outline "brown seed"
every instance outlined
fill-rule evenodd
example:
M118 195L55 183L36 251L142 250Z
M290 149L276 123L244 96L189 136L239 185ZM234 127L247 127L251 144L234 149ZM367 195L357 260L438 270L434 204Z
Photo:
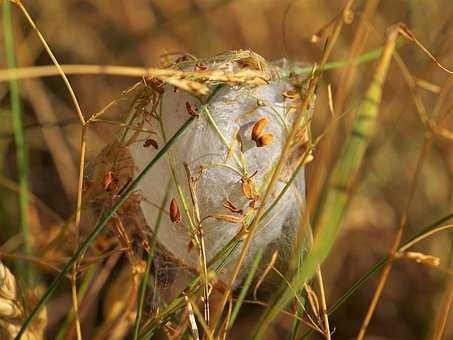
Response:
M251 178L247 177L245 177L241 179L242 187L242 191L244 195L248 200L252 200L254 198L253 191L252 182Z
M153 140L155 139L149 138L144 142L143 147L148 147L153 146L156 150L158 149L158 145L157 141Z
M263 70L263 66L260 62L260 61L255 58L249 57L248 58L244 58L237 61L236 61L239 66L243 68L248 68L256 70Z
M224 207L232 212L240 214L243 214L243 210L235 206L231 201L227 200L223 203L223 205Z
M116 194L116 195L120 196L125 190L132 181L132 177L129 176L129 177L126 182L118 191ZM124 205L123 206L124 208Z
M187 247L187 252L189 252L189 254L194 247L194 241L192 240L190 240Z
M282 95L284 98L293 99L297 98L299 95L299 93L295 90L288 90L284 92L283 91Z
M197 63L196 65L195 63L195 70L198 71L203 71L207 70L207 66L206 65L201 63Z
M198 117L199 115L198 111L188 102L186 102L186 109L189 114L193 117Z
M184 54L180 56L175 60L175 62L176 64L189 60L189 56L185 54Z
M164 93L164 89L165 83L160 80L156 78L149 78L146 80L146 84L157 93L162 94Z
M271 143L273 138L273 137L272 133L265 133L258 137L258 138L256 141L257 148L258 147L263 147Z
M103 178L102 183L103 189L108 192L110 192L116 189L118 185L119 180L115 176L113 172L112 171L108 171Z
M264 129L268 124L268 119L265 117L263 117L255 123L252 129L252 133L251 136L252 140L257 141L257 140L260 136L262 133Z
M172 222L177 224L181 222L181 217L180 212L175 199L173 198L170 203L170 218Z

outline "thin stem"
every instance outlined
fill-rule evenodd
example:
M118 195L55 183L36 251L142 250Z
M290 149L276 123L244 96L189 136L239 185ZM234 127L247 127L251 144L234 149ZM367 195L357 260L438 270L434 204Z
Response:
M372 268L356 281L354 283L330 308L328 311L328 315L332 315L334 313L365 284L369 278L379 271L389 260L389 255L379 260ZM453 219L453 213L451 213L441 219L426 227L405 242L398 250L398 252L402 252L413 246L415 244L441 231L453 228L453 224L441 225L444 223L452 219ZM301 338L305 338L311 331L309 329Z
M161 208L159 210L155 225L152 239L150 245L150 249L147 258L146 266L140 286L139 291L139 295L137 303L137 314L134 327L133 339L137 340L139 336L140 326L142 316L147 284L150 271L154 257L154 249L163 214L164 208L166 206L171 186L171 182L169 182L163 199Z
M19 6L32 28L38 36L45 49L49 55L52 61L57 69L59 75L61 76L70 95L77 113L79 117L81 124L85 125L85 120L79 104L76 96L65 73L51 50L45 39L37 27L35 23L24 6L20 0L10 0Z
M169 76L170 71L166 70L126 66L77 64L62 64L61 67L65 74L92 75L105 75L141 78L146 75L151 76ZM37 66L23 67L12 70L0 70L0 81L7 81L13 79L21 79L45 77L51 77L61 75L55 65L44 65L42 66ZM365 53L353 60L348 59L330 62L325 65L324 70L338 69L347 65L351 64L355 65L375 60L382 54L382 46ZM302 67L295 66L291 69L295 74L304 75L310 74L312 67ZM283 77L289 75L282 72Z
M74 264L73 268L73 272L71 276L70 283L71 281L71 293L73 308L74 315L75 317L74 319L75 323L77 340L81 340L82 338L81 328L80 321L78 304L77 291L77 275L76 268L77 264Z
M216 328L222 312L231 293L235 281L239 273L247 254L258 225L265 211L265 206L268 199L273 193L275 184L280 175L288 156L295 137L304 118L304 113L308 103L314 92L319 75L317 72L310 80L309 86L306 92L305 96L301 105L299 114L295 120L290 133L284 145L278 162L268 185L260 206L257 211L255 217L249 227L248 232L246 237L238 259L218 309L219 311L213 321L214 329Z
M24 241L24 253L29 256L31 253L29 230L29 218L28 205L29 195L28 164L27 147L23 132L22 109L18 80L10 79L9 86L11 98L11 111L14 130L14 137L16 149L16 159L18 171L19 183L19 198L20 220L21 228ZM16 65L14 47L14 39L12 29L11 6L10 1L3 1L3 20L4 34L7 63L9 69L15 69ZM27 265L25 270L28 283L31 284L32 278L31 268Z
M233 154L232 155L237 164L241 169L243 171L243 175L247 177L247 174L241 162L236 154L232 149L233 144L229 144L225 137L220 130L218 126L210 113L209 109L205 106L203 111L204 111L209 122L212 126L220 139L227 149L228 150L227 155Z
M381 275L376 289L358 334L357 340L363 340L368 326L370 322L387 281L393 265L393 258L399 247L403 236L408 217L410 207L412 203L419 175L422 169L423 164L432 143L432 134L427 134L421 151L416 166L411 183L411 189L406 201L397 232L393 243L389 253L389 261L387 262Z
M330 340L331 338L330 328L329 323L328 316L326 299L323 281L321 270L320 266L317 267L316 273L318 285L319 290L321 299L320 300L321 304L322 314L324 325L324 333L326 340Z
M49 286L47 290L43 295L26 319L23 324L15 339L18 340L21 338L33 319L53 294L66 275L82 254L84 254L90 245L103 230L110 219L129 197L131 193L135 190L139 183L154 166L166 153L171 147L193 122L194 118L189 118L168 142L145 167L142 171L131 183L125 190L123 194L113 204L110 210L109 210L102 215L99 222L93 230L82 243L71 258L65 265L60 273L55 278Z
M77 188L76 207L75 215L74 219L75 221L74 225L75 233L75 243L77 248L79 244L79 233L82 209L83 187L84 170L86 150L86 124L81 123L81 139L80 143L79 164L79 171ZM82 337L80 320L77 293L77 285L78 263L76 262L73 267L71 277L71 291L74 313L74 319L76 330L77 339L80 340L83 338Z
M263 248L257 254L254 259L240 292L233 309L228 327L228 329L231 329L235 322L238 315L243 302L249 289L255 274L263 255Z

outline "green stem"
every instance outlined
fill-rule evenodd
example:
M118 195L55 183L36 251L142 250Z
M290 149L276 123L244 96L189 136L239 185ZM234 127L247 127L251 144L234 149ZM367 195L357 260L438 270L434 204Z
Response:
M160 226L163 214L164 208L166 205L171 186L171 181L169 181L164 197L161 208L159 211L156 221L153 236L151 241L149 253L148 253L146 266L143 278L140 285L139 292L139 296L137 304L137 314L134 327L134 334L133 339L137 340L139 336L140 324L143 312L144 301L145 297L146 289L151 266L154 258L154 248L157 238L158 231Z
M232 312L230 321L227 329L231 329L233 326L239 313L241 307L247 293L260 263L265 249L260 249L258 253L257 253L244 282Z
M11 107L12 119L14 130L14 135L16 150L16 161L18 170L19 192L19 203L21 228L24 241L24 246L23 248L25 255L30 255L31 251L29 233L29 219L28 206L29 194L28 167L27 146L25 141L24 134L22 116L22 106L20 97L19 85L17 79L10 79L9 85L11 100ZM16 68L14 40L12 29L11 4L10 1L3 1L3 19L5 46L7 63L8 68L12 69ZM27 281L30 285L32 281L32 274L30 266L25 266Z
M350 135L344 145L338 161L335 165L328 186L326 198L323 204L319 221L316 228L317 232L314 239L313 244L307 255L302 268L292 280L291 285L296 290L300 289L304 284L315 273L317 266L323 262L332 248L342 224L344 215L351 197L350 192L359 170L369 143L376 129L380 102L381 102L383 85L386 78L391 59L396 43L397 31L392 31L389 35L381 56L377 64L376 70L363 100ZM265 335L266 329L293 297L293 293L286 287L282 286L275 295L274 300L265 311L253 335L253 339L262 339Z
M387 262L389 258L387 255L378 261L371 269L354 282L354 284L329 308L328 313L329 316L333 314L337 309L360 289L368 280L371 277L381 269L382 269ZM423 235L429 232L433 229L439 226L453 218L453 212L430 225L424 228L401 245L398 251L402 251L404 249L413 241ZM313 330L309 330L301 337L304 338L310 334Z
M195 119L193 118L189 118L168 142L145 167L142 171L127 188L124 192L113 205L110 210L103 214L99 222L93 230L78 248L74 254L55 278L34 308L24 322L15 339L19 340L22 336L31 322L55 291L61 282L77 260L88 248L98 235L103 231L109 220L113 217L116 212L129 197L132 192L136 189L139 183L151 169L166 153L170 148L187 129Z

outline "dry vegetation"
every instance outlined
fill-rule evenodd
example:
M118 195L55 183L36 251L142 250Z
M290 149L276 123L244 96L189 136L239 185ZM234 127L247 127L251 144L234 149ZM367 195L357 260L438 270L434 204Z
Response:
M175 1L43 0L15 2L2 3L0 81L0 337L15 336L28 315L35 315L22 339L41 339L45 324L44 339L101 339L144 338L156 329L155 338L226 336L230 340L249 334L270 339L286 337L330 338L343 339L354 337L373 339L453 339L451 304L453 300L453 157L452 78L453 6L450 0L429 1L376 0L360 1L193 0ZM309 152L314 158L307 167L307 204L314 229L314 246L307 263L289 282L291 289L281 294L279 302L293 301L283 313L274 299L252 293L273 268L274 257L253 283L247 278L243 286L251 288L244 297L229 284L217 284L207 271L200 274L201 284L192 286L176 302L178 313L164 305L156 309L152 283L168 281L178 260L170 258L167 270L147 287L142 285L142 278L157 268L146 264L149 255L160 250L140 219L125 220L117 216L137 215L140 196L128 167L116 164L118 172L110 173L112 159L122 158L121 147L112 148L121 129L142 129L124 119L131 98L135 98L134 113L159 100L163 82L200 96L210 94L212 82L255 85L269 80L260 58L243 51L230 55L246 65L243 70L234 74L205 71L202 63L190 73L168 67L176 52L202 58L248 48L270 61L284 57L306 63L305 77L309 78L298 102L302 113L315 91L317 96L311 131L313 139ZM182 217L173 203L169 212L175 222ZM295 314L303 317L299 330L294 334ZM151 139L144 142L151 148L166 149ZM46 307L31 313L43 295ZM188 124L200 113L189 107ZM213 321L206 323L206 307L210 306ZM304 298L307 312L301 314L299 301ZM306 291L294 299L294 286ZM19 70L11 70L13 54ZM237 300L245 299L236 316ZM235 320L234 327L225 332L231 319ZM21 111L23 130L16 118ZM143 76L147 82L133 87ZM231 313L214 313L223 307ZM204 298L213 287L209 303ZM197 237L193 243L201 248L201 241ZM26 148L19 147L23 136ZM363 140L353 140L362 133Z

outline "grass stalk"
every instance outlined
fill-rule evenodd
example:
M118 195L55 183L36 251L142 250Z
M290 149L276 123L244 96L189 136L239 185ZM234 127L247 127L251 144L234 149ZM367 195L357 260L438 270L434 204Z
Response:
M327 314L330 316L334 313L360 289L366 284L370 278L385 266L390 257L386 256L373 265L374 266L353 283L353 285L340 297L337 300L329 309ZM453 219L453 213L451 213L427 226L403 243L399 249L398 247L398 252L402 252L408 249L417 243L437 233L451 228L452 224L444 225L442 224ZM303 338L307 336L312 330L308 330L302 337Z
M57 74L59 74L62 78L69 93L72 100L80 121L84 126L85 120L81 109L76 96L68 79L66 75L53 53L45 39L37 27L34 21L31 17L26 9L20 0L10 0L13 2L19 7L25 16L30 25L37 35L49 56L57 69ZM8 3L8 0L4 1Z
M77 295L78 301L79 305L83 300L93 277L96 272L96 266L91 266L85 274L81 285ZM72 324L75 317L74 309L67 316L65 320L59 330L55 338L57 340L61 340L66 339L68 332Z
M225 292L219 306L219 311L215 317L213 323L212 323L215 329L221 316L221 313L232 291L233 286L248 252L254 235L265 211L264 208L268 199L273 193L274 187L286 161L292 144L299 128L305 116L304 115L307 105L315 90L319 77L319 72L315 72L310 79L309 85L301 104L300 111L293 124L293 126L281 153L281 154L263 197L262 202L256 213L255 217L248 228L248 232L246 237L234 270L229 281Z
M179 198L182 203L184 213L189 223L190 230L189 230L196 242L199 253L200 271L202 274L204 285L205 320L209 323L209 294L208 279L207 264L202 227L198 214L192 215L183 190L179 182L176 171L176 163L170 150L167 155L168 163L173 181L178 193ZM162 107L160 110L160 117L159 122L162 136L165 143L167 139L162 120ZM189 176L188 180L189 182L189 188L191 191L192 200L195 194L192 190ZM195 212L199 210L194 201L192 203ZM207 111L206 104L201 107L201 111Z
M353 130L344 147L339 158L341 161L335 165L329 184L315 238L311 248L300 271L293 280L292 286L299 290L315 272L318 265L322 263L327 256L334 243L350 198L349 192L359 169L369 141L375 129L378 109L382 94L382 86L384 82L395 45L398 31L394 30L389 36L388 41L379 60L375 73L358 113ZM258 339L264 336L266 328L292 298L293 293L284 287L278 291L274 302L266 311L261 320L254 336Z
M66 75L104 75L141 78L147 75L151 76L160 75L162 70L128 66L77 64L61 64L61 68ZM23 67L12 70L0 70L0 81L8 81L12 79L23 79L34 78L51 77L60 75L58 68L54 65L44 65L38 66ZM382 47L369 51L352 60L346 59L325 63L324 70L328 70L337 69L351 64L356 65L369 62L377 59L382 53ZM292 70L297 74L302 75L308 75L312 70L312 66L304 67L294 66ZM282 74L282 76L287 76L287 74ZM168 74L168 71L162 74Z
M195 118L189 118L178 130L174 135L162 148L125 190L123 194L116 200L108 211L103 214L95 228L93 230L81 244L70 259L65 265L59 274L55 278L49 286L36 305L25 320L19 332L16 337L16 340L20 339L31 322L37 314L53 294L61 282L80 256L84 254L90 245L104 229L110 219L129 197L131 193L135 190L141 180L166 153L171 147L187 129L191 124Z
M326 340L330 340L331 338L331 334L328 316L326 299L323 280L322 275L321 268L319 265L317 269L316 268L316 273L318 286L320 297L320 305L324 326L324 335L326 339Z
M28 203L29 199L28 157L27 146L25 139L23 125L23 117L22 106L18 81L12 78L9 83L11 102L11 115L13 123L14 133L14 138L16 150L16 161L18 173L19 191L20 224L24 242L23 250L26 256L31 255L31 247L30 243ZM3 21L4 37L7 63L8 69L15 69L16 67L14 37L12 27L11 2L7 1L3 1ZM28 264L24 269L27 282L30 284L32 283L32 273L31 268Z
M400 220L396 235L389 253L388 261L386 262L373 297L360 328L357 338L359 340L363 340L368 326L376 308L379 300L389 276L393 265L394 257L397 252L401 242L407 221L409 210L415 193L416 185L422 166L432 142L432 135L430 135L426 138L422 148L412 180L411 190L405 204L403 213Z
M145 270L142 280L140 284L137 305L137 312L134 326L133 339L136 340L139 338L140 325L143 313L144 302L146 291L147 284L149 275L154 257L154 249L157 239L157 235L160 227L163 214L164 207L166 206L171 185L168 182L166 192L163 199L161 208L159 211L155 224L153 236L150 245L150 249L147 258Z
M233 309L228 327L228 330L232 328L235 322L238 315L243 302L249 289L255 274L261 261L263 254L263 249L261 249L256 255L252 263L249 271L241 289Z

